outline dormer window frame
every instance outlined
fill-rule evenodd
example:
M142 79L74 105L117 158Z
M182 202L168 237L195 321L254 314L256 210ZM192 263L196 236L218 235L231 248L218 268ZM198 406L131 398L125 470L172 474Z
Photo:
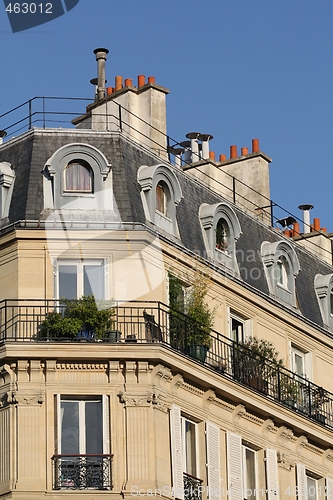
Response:
M297 307L295 281L295 279L300 270L300 264L295 250L292 245L288 242L282 240L273 243L266 241L263 242L261 246L261 255L265 271L270 294L284 302L294 307Z
M0 162L0 219L4 219L9 216L9 212L13 190L15 179L15 173L11 166L10 162Z
M138 174L137 178L141 188L141 196L146 220L152 223L159 228L175 237L179 238L179 232L176 214L177 207L182 198L182 192L179 181L172 169L163 164L152 166L141 166L138 170ZM164 213L159 209L157 197L157 189L159 185L162 188L165 196L164 201L165 205Z
M236 243L239 237L242 233L240 224L237 215L231 206L223 201L214 205L202 204L199 210L199 216L206 250L208 257L215 261L220 263L235 273L239 274L239 270L236 255ZM225 234L223 248L220 241L217 233L219 228L219 224L223 225Z
M320 274L315 275L314 286L319 305L324 326L326 328L333 332L333 273L324 275Z
M80 159L74 159L69 162L65 167L63 171L63 194L70 194L71 196L76 194L80 195L90 195L94 193L94 173L89 163L84 160ZM83 177L86 177L86 172L83 171L84 168L89 174L89 187L87 189L84 187L80 188L78 185L77 187L73 185L69 187L70 181L68 177L68 173L70 169L74 169L75 166L81 167L84 174ZM75 169L77 170L76 174L80 181L80 169ZM88 179L83 179L85 184Z
M71 209L92 210L113 210L112 181L111 165L103 153L93 146L83 143L73 143L60 147L47 161L43 170L44 209ZM91 169L91 191L78 189L67 189L65 180L66 170L68 166L75 163L81 164L87 168ZM82 197L82 203L79 201Z

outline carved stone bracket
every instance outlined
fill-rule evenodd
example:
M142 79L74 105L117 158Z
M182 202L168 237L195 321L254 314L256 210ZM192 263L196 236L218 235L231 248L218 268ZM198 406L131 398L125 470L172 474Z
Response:
M277 453L277 458L278 466L289 471L290 471L293 469L294 465L295 464L291 461L289 456L284 453L280 452Z
M119 394L118 392L119 401L126 407L146 407L150 406L150 405L153 400L153 393L139 394L133 394L121 392Z
M31 406L40 404L40 405L44 403L44 394L42 393L33 393L35 394L27 393L28 394L20 393L20 394L15 391L12 391L7 393L7 401L9 404L30 405L32 405Z
M165 396L161 394L155 394L154 392L153 396L152 401L153 408L161 411L165 413L167 413L169 410L171 406L172 401Z

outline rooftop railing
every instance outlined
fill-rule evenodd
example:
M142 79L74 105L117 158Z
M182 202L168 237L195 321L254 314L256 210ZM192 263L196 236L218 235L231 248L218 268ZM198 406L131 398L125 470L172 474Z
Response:
M99 342L103 350L105 343L120 343L134 349L136 345L157 343L193 359L218 373L235 381L301 415L329 428L333 429L333 394L303 377L283 367L278 366L262 356L254 355L252 351L245 346L235 342L216 331L205 332L197 323L185 314L171 309L163 303L151 301L119 302L109 304L111 313L111 326L107 331L97 334L87 328L64 335L43 328L43 322L49 313L56 311L62 315L66 315L66 306L61 301L49 300L4 300L0 302L0 342L33 342L37 343L56 342L95 342L98 349ZM199 338L207 340L200 345ZM103 308L108 305L103 301Z

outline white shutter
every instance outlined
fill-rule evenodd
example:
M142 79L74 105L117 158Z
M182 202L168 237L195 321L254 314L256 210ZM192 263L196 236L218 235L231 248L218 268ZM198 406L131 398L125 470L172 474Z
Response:
M242 466L242 449L241 436L235 433L227 432L227 450L228 472L228 500L243 500L243 489Z
M208 476L208 499L220 499L220 483L221 479L220 474L220 428L207 420L206 425L206 445Z
M172 405L170 412L170 425L171 445L172 467L172 475L174 495L177 498L183 500L184 498L183 468L182 461L182 450L181 427L181 415L180 406Z
M297 464L297 490L298 494L297 496L298 500L307 500L307 484L306 471L305 466L301 464Z
M329 478L326 478L326 499L329 500L333 500L333 479Z
M267 489L267 495L268 500L278 500L279 498L278 492L279 490L278 478L277 455L276 450L270 449L266 449L266 467Z
M107 395L103 395L102 397L102 401L103 423L103 454L109 454L110 452L110 411L109 398Z

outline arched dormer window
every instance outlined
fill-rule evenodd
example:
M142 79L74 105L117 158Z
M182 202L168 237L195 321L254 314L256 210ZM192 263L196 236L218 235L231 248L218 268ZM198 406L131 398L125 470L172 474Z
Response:
M66 167L64 171L64 192L85 193L93 193L93 172L89 164L83 160L72 160Z
M333 332L333 274L323 275L319 274L315 276L314 285L317 297L319 304L324 326Z
M161 164L153 166L141 166L138 171L138 179L141 189L141 196L146 219L154 224L161 229L174 236L179 237L178 227L176 213L176 208L182 197L182 193L178 179L174 172L170 167Z
M239 272L236 256L236 242L241 233L241 229L239 221L233 209L227 203L218 203L213 205L203 204L200 208L199 214L206 250L209 257L222 264L234 272Z
M295 250L289 242L287 242L282 240L274 243L271 243L266 241L262 243L261 249L261 253L270 293L284 302L296 307L295 278L300 270L299 261Z
M113 210L111 165L103 153L93 146L83 143L71 143L61 147L47 160L43 170L43 183L44 209L51 210L57 209L73 211L78 209L87 211L94 210Z

